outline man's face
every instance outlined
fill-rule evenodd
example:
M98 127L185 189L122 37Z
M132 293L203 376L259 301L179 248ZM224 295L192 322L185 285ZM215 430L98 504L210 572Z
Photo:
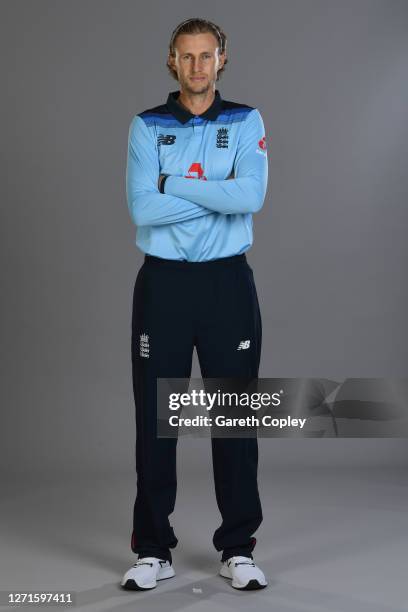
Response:
M169 56L169 62L172 67L176 71L182 90L191 94L201 94L214 89L218 71L223 66L225 58L225 53L219 55L219 43L213 34L209 33L201 33L199 34L182 34L177 37L175 47L175 57Z

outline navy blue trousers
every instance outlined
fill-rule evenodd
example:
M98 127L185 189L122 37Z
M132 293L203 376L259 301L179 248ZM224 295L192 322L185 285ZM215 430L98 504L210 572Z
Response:
M205 262L192 262L163 259L147 255L136 279L133 298L132 325L132 362L133 384L136 414L136 459L137 491L134 507L131 549L140 556L153 556L172 561L171 550L178 542L168 516L174 511L177 485L176 466L177 438L157 438L156 378L190 378L191 374L193 350L196 346L202 378L257 377L261 353L262 323L253 272L243 254ZM240 438L212 438L211 443L216 500L223 521L213 535L213 545L217 551L222 551L222 561L234 555L251 556L257 540L252 536L263 520L257 482L258 454L258 442L256 437Z

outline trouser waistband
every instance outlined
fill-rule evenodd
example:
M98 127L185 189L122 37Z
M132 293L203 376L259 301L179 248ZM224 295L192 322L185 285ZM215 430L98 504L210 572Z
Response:
M246 263L247 261L245 253L223 258L219 258L207 261L192 261L168 259L158 257L146 254L144 260L145 263L157 265L183 268L198 269L216 266L221 266L233 264L239 264Z

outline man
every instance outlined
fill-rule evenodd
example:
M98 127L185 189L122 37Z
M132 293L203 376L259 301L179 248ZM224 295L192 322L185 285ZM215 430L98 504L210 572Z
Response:
M136 245L146 254L134 287L132 325L132 368L136 415L136 454L137 492L134 508L131 547L139 559L122 578L123 588L138 590L155 588L158 580L175 576L170 550L179 542L168 520L176 499L176 438L157 438L156 378L190 378L195 345L203 378L257 377L261 352L262 324L253 274L244 254L252 245L252 215L262 207L267 187L267 161L264 127L259 110L250 106L224 100L214 86L226 64L226 36L217 25L202 19L189 19L176 28L171 38L167 65L172 76L179 82L180 90L169 93L166 103L140 113L133 118L129 132L126 183L129 212L137 228ZM257 540L252 536L263 520L257 484L258 438L211 438L216 498L223 522L214 534L213 543L217 551L222 551L220 574L238 589L258 589L268 585L263 572L255 565L252 553Z

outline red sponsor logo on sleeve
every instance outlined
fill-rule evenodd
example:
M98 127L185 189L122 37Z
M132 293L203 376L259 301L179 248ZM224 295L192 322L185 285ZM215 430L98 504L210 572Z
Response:
M266 136L264 135L262 139L258 142L259 147L263 150L266 150L267 147L266 142Z

